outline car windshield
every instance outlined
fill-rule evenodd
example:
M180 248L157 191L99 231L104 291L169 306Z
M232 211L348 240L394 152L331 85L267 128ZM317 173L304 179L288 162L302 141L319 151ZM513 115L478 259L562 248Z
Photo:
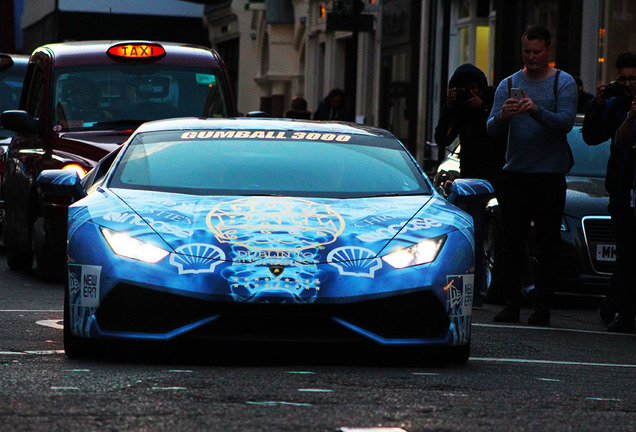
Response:
M145 121L176 117L227 117L228 112L221 81L210 69L179 66L145 65L101 65L82 68L57 69L53 83L53 131L72 131L109 129L116 128L132 128Z
M394 139L345 134L279 131L217 131L195 132L163 132L138 134L126 149L110 178L109 187L159 191L203 195L272 195L335 198L430 194L430 189L419 169L398 141Z
M594 146L590 146L585 143L582 136L582 130L580 126L576 126L568 135L568 141L573 154L575 164L569 173L570 176L595 177L605 178L607 163L610 151L610 141Z
M10 110L17 109L19 104L21 91L23 83L24 76L26 72L26 63L20 64L16 63L7 68L0 67L0 113L6 110ZM13 136L13 131L3 128L0 122L0 139L1 139Z

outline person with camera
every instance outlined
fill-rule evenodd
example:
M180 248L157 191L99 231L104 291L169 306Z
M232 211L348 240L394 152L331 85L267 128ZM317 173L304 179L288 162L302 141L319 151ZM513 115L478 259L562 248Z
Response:
M617 297L618 309L614 319L607 327L608 332L631 333L635 332L636 308L636 278L632 267L636 261L636 223L634 219L634 169L636 154L634 147L636 107L636 54L624 52L618 55L615 64L618 74L616 80L598 86L595 103L588 107L582 128L584 141L589 145L596 145L611 139L610 150L606 173L605 186L609 194L608 210L612 219L616 235L615 293L608 293Z
M446 147L451 146L459 135L460 147L460 178L475 178L488 180L493 186L496 193L500 186L501 169L505 160L505 139L489 137L486 130L486 121L492 107L494 96L494 88L488 85L486 76L480 69L471 64L463 64L455 70L449 81L449 88L434 135L437 144ZM473 304L478 307L482 304L482 293L485 289L485 258L482 244L485 230L485 214L481 212L474 216L476 255L475 286Z
M503 168L504 178L500 201L504 228L504 270L503 281L508 297L506 306L494 317L494 321L511 323L520 321L521 289L525 253L531 222L534 221L539 251L534 310L528 320L529 325L550 325L550 308L555 287L558 282L560 230L566 195L566 174L572 166L572 159L566 135L573 127L577 111L578 89L572 76L551 66L549 62L551 51L551 36L548 30L540 26L531 26L522 35L522 56L525 67L502 81L497 88L494 105L487 122L487 132L493 136L508 136L506 162Z

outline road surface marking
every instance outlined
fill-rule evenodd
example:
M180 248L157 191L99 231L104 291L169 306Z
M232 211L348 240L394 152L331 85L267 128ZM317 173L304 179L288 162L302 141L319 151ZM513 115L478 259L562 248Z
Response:
M556 327L542 327L534 326L512 325L491 324L479 323L472 323L472 326L492 328L511 329L536 330L549 331L567 332L588 334L592 334L612 336L627 336L636 337L636 334L614 333L609 332L605 331L583 330L562 328Z
M636 368L636 365L622 364L595 363L587 362L559 361L544 360L524 359L496 358L490 358L470 357L468 361L494 362L513 363L543 364L558 365L584 366L605 367L628 368Z
M5 310L0 310L0 313L6 312L9 313L9 312L18 313L63 313L63 310L31 310L11 309L7 309Z
M63 330L63 327L62 320L39 320L41 321L36 321L36 324L39 325L56 329Z
M333 390L329 389L308 388L299 388L301 389L297 389L297 391L302 392L324 392L328 393L329 392L333 392Z
M310 407L313 405L306 403L287 402L285 401L247 401L246 404L255 405L260 405L271 406L280 405L301 406Z
M341 427L338 432L408 432L404 429L395 427L370 427L372 428Z

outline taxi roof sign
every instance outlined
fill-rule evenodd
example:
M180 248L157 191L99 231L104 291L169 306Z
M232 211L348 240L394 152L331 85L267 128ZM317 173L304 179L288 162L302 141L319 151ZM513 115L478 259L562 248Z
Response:
M165 56L166 52L162 45L157 43L143 42L123 42L109 47L107 53L111 58L140 60L157 60Z

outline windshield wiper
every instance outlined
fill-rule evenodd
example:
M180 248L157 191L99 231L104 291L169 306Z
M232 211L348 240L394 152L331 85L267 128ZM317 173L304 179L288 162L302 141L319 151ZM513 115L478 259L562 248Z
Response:
M373 195L366 195L358 197L359 198L369 198L384 197L405 196L410 196L427 195L431 195L432 194L423 192L411 193L406 193L393 192L389 193L384 193Z

